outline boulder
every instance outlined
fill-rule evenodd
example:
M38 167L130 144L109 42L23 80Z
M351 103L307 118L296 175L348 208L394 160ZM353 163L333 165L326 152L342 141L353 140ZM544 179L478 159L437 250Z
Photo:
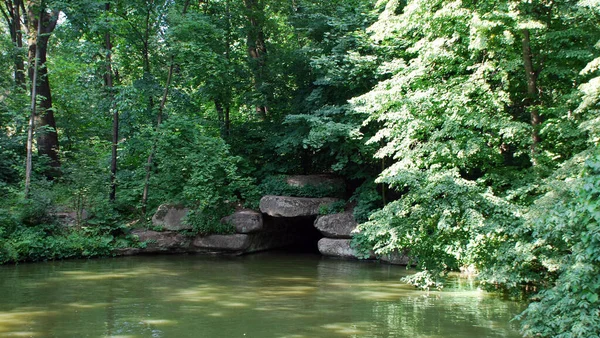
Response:
M286 231L264 231L256 233L248 234L216 235L199 236L191 238L174 231L164 231L160 232L151 230L141 229L134 229L131 234L137 236L139 241L145 243L145 247L139 248L127 248L114 250L114 253L118 255L129 255L163 253L201 253L237 255L277 248L292 244L297 238L294 232Z
M140 249L140 252L149 253L167 252L172 253L186 252L189 251L192 240L190 238L176 232L168 231L159 232L145 229L137 229L132 231L133 235L137 236L139 241L146 243L146 247Z
M344 258L350 258L357 259L358 257L356 250L352 248L350 244L352 240L348 239L338 239L322 238L318 243L318 248L320 253L325 256L328 256ZM375 258L372 255L369 259Z
M260 211L272 217L291 217L314 216L318 215L321 206L326 206L339 200L335 198L313 198L293 197L266 195L260 201Z
M229 216L225 217L221 219L221 223L225 224L229 223L233 225L236 229L236 233L240 234L244 234L253 233L259 231L263 229L263 218L261 213L251 210L240 210Z
M52 213L51 215L55 217L62 224L68 226L80 225L81 224L88 220L88 215L87 210L83 209L78 212L76 211L69 211Z
M402 253L395 251L395 252L379 257L380 260L387 263L395 265L403 265L405 266L409 264L410 258L406 253L407 252L402 252Z
M296 187L313 186L320 186L324 185L334 187L343 188L345 185L343 178L336 177L329 175L293 175L286 177L286 183L290 186Z
M190 225L183 224L182 220L186 215L189 209L182 207L184 206L176 205L164 204L159 206L156 212L152 218L152 222L153 226L161 228L168 231L172 231L189 230L193 227Z
M200 236L195 238L193 242L193 246L197 248L204 249L208 251L244 251L250 247L251 241L251 237L246 234L234 234L230 235L214 235Z
M318 217L315 223L315 227L326 237L331 238L335 238L348 239L352 237L352 231L356 228L357 224L352 213L350 212L346 212L342 213L320 216Z
M193 245L195 248L194 252L215 253L225 253L242 254L272 249L292 244L295 238L285 231L278 232L263 232L248 234L216 235L201 236L194 238Z

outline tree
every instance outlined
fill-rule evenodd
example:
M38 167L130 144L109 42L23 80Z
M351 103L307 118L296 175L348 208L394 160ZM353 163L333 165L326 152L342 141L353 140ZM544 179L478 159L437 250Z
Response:
M175 57L173 54L170 59L170 63L161 101L158 110L155 132L158 134L163 119L163 115L168 96L173 74L175 67ZM146 174L143 192L142 195L142 214L145 215L149 191L150 178L151 170L153 163L153 158L155 154L156 150L156 144L157 140L154 140L152 144L152 148L147 160L146 169ZM189 0L184 3L182 15L185 15L189 6Z
M109 97L110 105L113 115L112 137L111 158L111 185L109 197L110 201L114 202L116 198L116 188L117 184L116 180L117 170L117 152L119 137L119 113L115 103L113 83L112 56L112 47L110 27L107 27L107 31L105 33L105 47L107 51L106 58L106 72L105 79ZM110 4L108 1L105 5L105 11L108 16L110 10Z
M38 79L35 89L31 90L32 95L36 94L40 97L39 109L36 113L36 141L39 154L47 156L49 160L49 168L45 173L49 179L53 179L59 175L60 161L58 153L59 149L58 137L52 104L52 97L50 83L48 75L47 62L48 41L57 24L59 13L57 9L48 10L43 0L29 0L26 5L27 9L28 40L29 76L31 83L33 83L35 70L32 66L37 59L39 63ZM41 27L39 35L37 32L37 27Z
M6 21L14 47L14 79L17 86L25 89L26 84L25 77L25 71L24 60L22 52L23 46L23 41L21 19L22 21L21 13L25 11L23 0L6 0L2 3L0 3L0 11Z
M29 198L30 187L31 183L32 169L33 165L32 164L33 138L35 123L37 100L37 85L39 69L40 49L37 49L35 54L34 63L32 71L31 99L30 116L27 131L28 132L27 137L26 152L27 150L26 159L25 184L25 193L24 191L25 198ZM42 29L42 20L39 19L36 32L38 37L41 33ZM41 18L42 13L40 13Z
M355 110L369 116L366 123L383 124L369 142L383 145L375 156L394 160L377 180L400 192L400 198L390 203L362 226L364 244L382 254L409 248L419 259L417 266L434 275L415 281L427 284L439 274L463 265L475 264L481 271L494 265L492 255L482 257L482 251L493 251L503 235L523 225L521 214L533 200L530 195L548 171L530 167L531 161L551 170L558 164L545 156L550 152L564 161L574 153L558 146L561 137L569 137L576 150L580 149L585 135L572 129L567 112L575 107L568 101L577 92L578 72L592 56L591 43L578 40L584 36L592 41L598 33L587 17L567 2L551 4L537 3L533 6L516 2L497 7L487 3L446 2L434 0L417 0L402 4L391 2L372 29L374 39L387 46L403 46L387 64L389 78L378 83L374 90L352 100ZM534 283L533 279L524 271L518 284Z
M253 79L255 90L257 95L256 104L256 113L261 120L265 120L268 115L268 108L265 99L264 88L266 80L266 64L267 50L265 41L264 26L264 15L263 6L261 0L244 0L244 4L246 8L246 16L248 20L247 33L247 47L250 65L253 75Z

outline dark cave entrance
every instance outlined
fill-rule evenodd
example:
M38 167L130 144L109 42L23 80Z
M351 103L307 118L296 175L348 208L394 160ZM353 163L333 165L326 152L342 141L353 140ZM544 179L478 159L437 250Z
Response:
M283 251L295 253L312 253L319 254L318 245L319 240L324 237L319 230L314 227L316 216L288 217L273 217L263 214L265 225L272 231L281 232L281 245L278 245L278 251Z

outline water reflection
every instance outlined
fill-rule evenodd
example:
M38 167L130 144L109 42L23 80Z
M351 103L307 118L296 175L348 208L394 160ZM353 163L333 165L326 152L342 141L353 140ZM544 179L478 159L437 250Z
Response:
M507 322L522 309L520 304L500 300L472 288L469 281L462 280L449 291L424 293L400 282L400 278L408 273L404 268L373 263L333 260L311 255L262 254L235 258L215 258L199 256L161 256L43 263L0 267L0 336L113 337L481 337L519 337L518 333Z

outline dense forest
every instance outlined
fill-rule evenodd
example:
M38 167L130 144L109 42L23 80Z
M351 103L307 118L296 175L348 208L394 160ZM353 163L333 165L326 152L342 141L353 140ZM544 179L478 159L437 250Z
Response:
M594 0L469 1L411 0L241 0L3 0L0 4L0 168L0 263L109 255L114 248L131 245L128 228L145 225L162 202L182 203L193 210L187 218L197 232L221 232L219 220L237 206L256 207L260 195L279 190L281 174L327 173L345 178L350 188L345 199L360 224L352 243L360 250L381 255L408 249L419 272L406 280L422 288L440 287L448 271L475 270L482 287L525 299L530 304L518 318L524 336L595 337L600 335L600 121L600 1ZM77 227L63 227L55 220L56 213L73 210L78 216Z

